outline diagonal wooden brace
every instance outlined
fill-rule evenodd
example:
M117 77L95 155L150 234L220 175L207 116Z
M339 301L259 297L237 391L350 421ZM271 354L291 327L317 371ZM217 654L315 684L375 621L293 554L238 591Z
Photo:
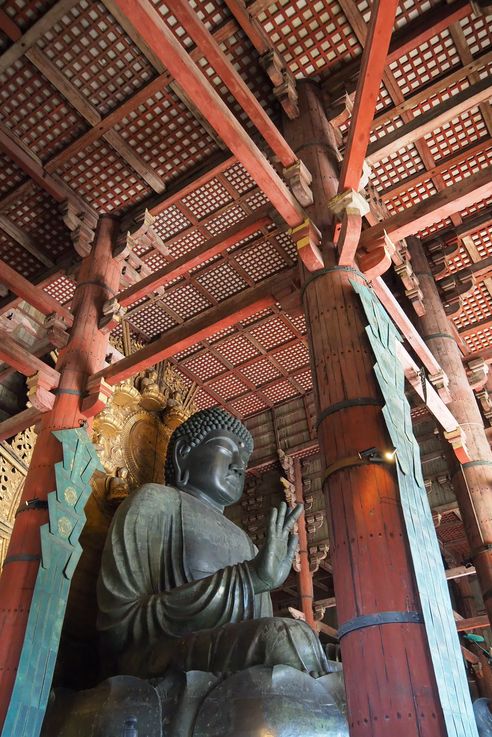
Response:
M297 246L299 256L308 271L312 272L323 268L324 264L321 252L319 248L321 241L321 235L318 229L310 219L306 218L300 225L291 228L290 233Z

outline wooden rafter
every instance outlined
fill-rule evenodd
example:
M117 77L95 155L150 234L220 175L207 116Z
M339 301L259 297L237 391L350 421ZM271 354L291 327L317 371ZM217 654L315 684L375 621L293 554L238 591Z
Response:
M113 0L120 10L155 54L168 69L196 107L208 120L218 134L253 178L286 222L292 227L299 225L304 221L304 212L287 187L216 92L198 69L162 19L147 0Z
M394 241L416 234L421 230L431 225L492 195L492 167L489 166L436 194L392 216L383 222L362 231L360 244L361 248L369 250L384 239L385 233Z
M0 328L0 360L3 361L20 373L26 376L32 376L38 372L42 372L44 376L48 378L52 388L58 386L60 375L58 372L30 353L28 349L23 347L18 343L4 330Z
M197 248L181 257L172 261L168 264L120 293L117 297L119 303L123 306L127 306L141 299L165 284L188 273L194 268L211 258L222 253L239 241L251 235L264 226L270 223L271 219L268 214L268 208L264 208L260 211L256 210L252 215L245 218L229 229L207 240Z
M195 344L221 330L249 317L259 311L276 303L273 293L284 285L288 285L296 277L297 269L292 267L261 282L256 286L245 290L204 311L193 318L167 331L158 339L131 355L113 364L94 376L98 379L103 377L108 383L113 385L130 376Z
M4 261L0 260L0 282L16 295L24 300L40 311L43 315L54 313L61 317L68 326L72 325L73 321L73 316L71 312L41 288L37 287L13 269Z
M492 81L488 78L484 78L429 110L416 117L405 125L388 134L368 147L367 156L367 162L373 164L403 148L410 143L414 143L439 127L489 98L492 92Z
M398 4L398 0L382 0L373 3L368 34L365 41L360 72L350 124L349 132L339 182L339 193L343 192L348 189L358 190L370 135L371 125L373 119L386 61L387 54ZM341 0L343 8L345 0Z
M53 266L53 262L44 254L40 250L36 245L35 240L4 215L0 215L0 229L25 250L35 257L42 265L49 267ZM3 268L0 275L0 279L5 283L3 277Z
M175 0L172 7L173 13L186 30L242 107L284 167L290 167L297 163L298 159L281 134L279 130L261 106L237 71L221 50L218 44L199 19L196 13L187 0Z
M65 98L90 125L96 127L101 121L101 117L96 109L46 56L37 48L27 48L23 52L31 62ZM119 134L109 129L100 134L112 147L158 194L165 190L165 184L163 180L129 145ZM51 10L58 10L58 17L64 15L75 3L71 0L62 0ZM40 35L52 26L43 24ZM49 11L39 22L44 21L51 11ZM22 51L22 38L18 42Z

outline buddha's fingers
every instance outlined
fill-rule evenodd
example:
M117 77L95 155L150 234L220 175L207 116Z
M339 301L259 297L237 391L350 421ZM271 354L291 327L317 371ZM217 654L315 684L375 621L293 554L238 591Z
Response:
M295 508L291 510L285 519L284 526L284 530L289 532L293 529L295 524L299 518L302 513L303 509L303 504L297 504Z
M277 526L277 534L281 534L285 528L285 520L287 511L287 507L286 503L282 501L278 508L277 523L276 528Z
M269 531L271 535L275 535L277 527L277 520L278 512L277 508L273 507L270 514L269 525Z
M298 545L298 535L291 533L289 539L288 543L287 556L291 561L293 558Z

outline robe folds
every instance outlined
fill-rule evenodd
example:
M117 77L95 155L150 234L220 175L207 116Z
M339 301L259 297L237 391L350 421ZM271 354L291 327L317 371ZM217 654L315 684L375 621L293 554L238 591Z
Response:
M170 664L183 670L202 670L217 673L233 672L254 665L290 665L304 671L323 673L326 662L319 641L310 628L296 621L273 617L269 593L255 594L247 563L258 552L246 533L208 504L172 487L156 484L146 484L129 496L116 512L106 540L97 590L99 611L98 624L106 662L111 661L110 671L143 677L162 677Z

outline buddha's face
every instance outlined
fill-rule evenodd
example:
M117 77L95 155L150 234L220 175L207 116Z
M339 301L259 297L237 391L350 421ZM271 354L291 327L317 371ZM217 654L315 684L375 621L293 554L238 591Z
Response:
M235 434L226 430L215 430L210 432L198 446L191 448L182 442L176 446L175 463L178 467L177 477L181 479L179 486L184 490L206 499L218 508L230 505L238 501L243 493L245 475L249 454L243 441Z

